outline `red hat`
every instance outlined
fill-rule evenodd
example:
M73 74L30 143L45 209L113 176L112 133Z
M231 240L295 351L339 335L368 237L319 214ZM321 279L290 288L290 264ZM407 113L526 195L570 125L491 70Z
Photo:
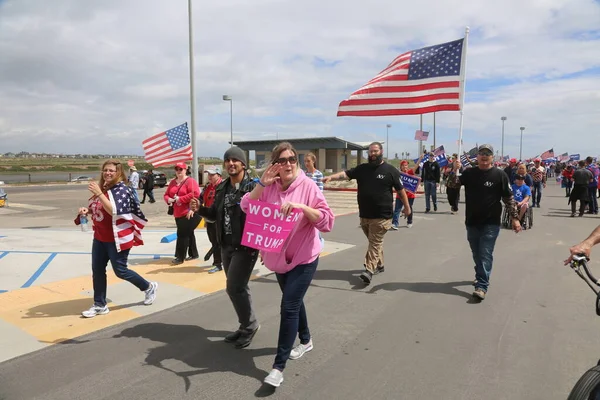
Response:
M517 163L517 162L516 158L511 158L510 161L512 163Z
M175 168L183 168L181 169L185 170L187 169L187 165L185 163L181 162L175 165Z
M541 162L541 159L539 158L537 158L533 161L536 162Z
M402 160L400 163L400 165L408 165L408 161L406 160Z

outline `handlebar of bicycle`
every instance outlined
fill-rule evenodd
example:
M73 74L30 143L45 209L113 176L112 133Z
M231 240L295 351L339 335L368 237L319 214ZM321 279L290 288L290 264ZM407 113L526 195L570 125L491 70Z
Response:
M573 255L570 263L570 267L583 279L594 292L596 295L596 312L599 317L600 315L600 290L596 287L600 287L600 281L596 279L589 269L587 265L589 258L582 254L576 254L578 255ZM582 271L581 272L582 267L585 272L585 276Z

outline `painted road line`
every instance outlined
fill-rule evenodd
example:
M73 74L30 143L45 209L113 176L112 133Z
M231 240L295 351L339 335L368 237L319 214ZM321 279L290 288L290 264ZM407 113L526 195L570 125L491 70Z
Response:
M31 286L43 272L57 255L57 253L52 253L31 277L21 288L27 288Z
M59 209L56 207L52 207L36 205L20 203L17 203L11 202L9 207L22 208L38 211L49 211Z
M91 251L86 252L66 251L44 251L22 250L0 250L0 252L12 253L19 254L52 254L57 253L55 254L76 255L90 255ZM158 255L161 257L171 257L174 255L171 253L167 254L167 253L163 254L149 253L135 253L129 255L129 257L142 256L154 256Z
M0 259L1 259L10 253L7 251L5 251L0 254Z

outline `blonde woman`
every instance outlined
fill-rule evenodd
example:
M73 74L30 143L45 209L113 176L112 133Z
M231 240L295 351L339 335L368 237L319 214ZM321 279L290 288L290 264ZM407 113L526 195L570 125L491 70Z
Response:
M114 272L117 277L129 282L145 293L144 304L149 305L155 301L158 283L147 281L134 271L129 269L127 263L130 250L133 246L143 245L141 232L147 221L139 206L139 202L133 194L133 189L127 185L127 179L121 163L115 160L108 160L102 165L101 176L99 183L93 181L87 186L92 195L87 208L83 207L79 209L79 215L92 215L94 234L92 249L92 263L94 298L94 303L90 309L82 312L83 317L89 318L109 313L106 297L107 287L106 267L110 260Z

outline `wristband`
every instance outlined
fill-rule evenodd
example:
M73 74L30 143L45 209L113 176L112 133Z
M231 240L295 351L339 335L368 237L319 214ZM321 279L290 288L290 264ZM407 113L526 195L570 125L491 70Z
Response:
M264 188L265 187L266 187L260 180L259 178L255 178L254 181L256 183L257 183Z

